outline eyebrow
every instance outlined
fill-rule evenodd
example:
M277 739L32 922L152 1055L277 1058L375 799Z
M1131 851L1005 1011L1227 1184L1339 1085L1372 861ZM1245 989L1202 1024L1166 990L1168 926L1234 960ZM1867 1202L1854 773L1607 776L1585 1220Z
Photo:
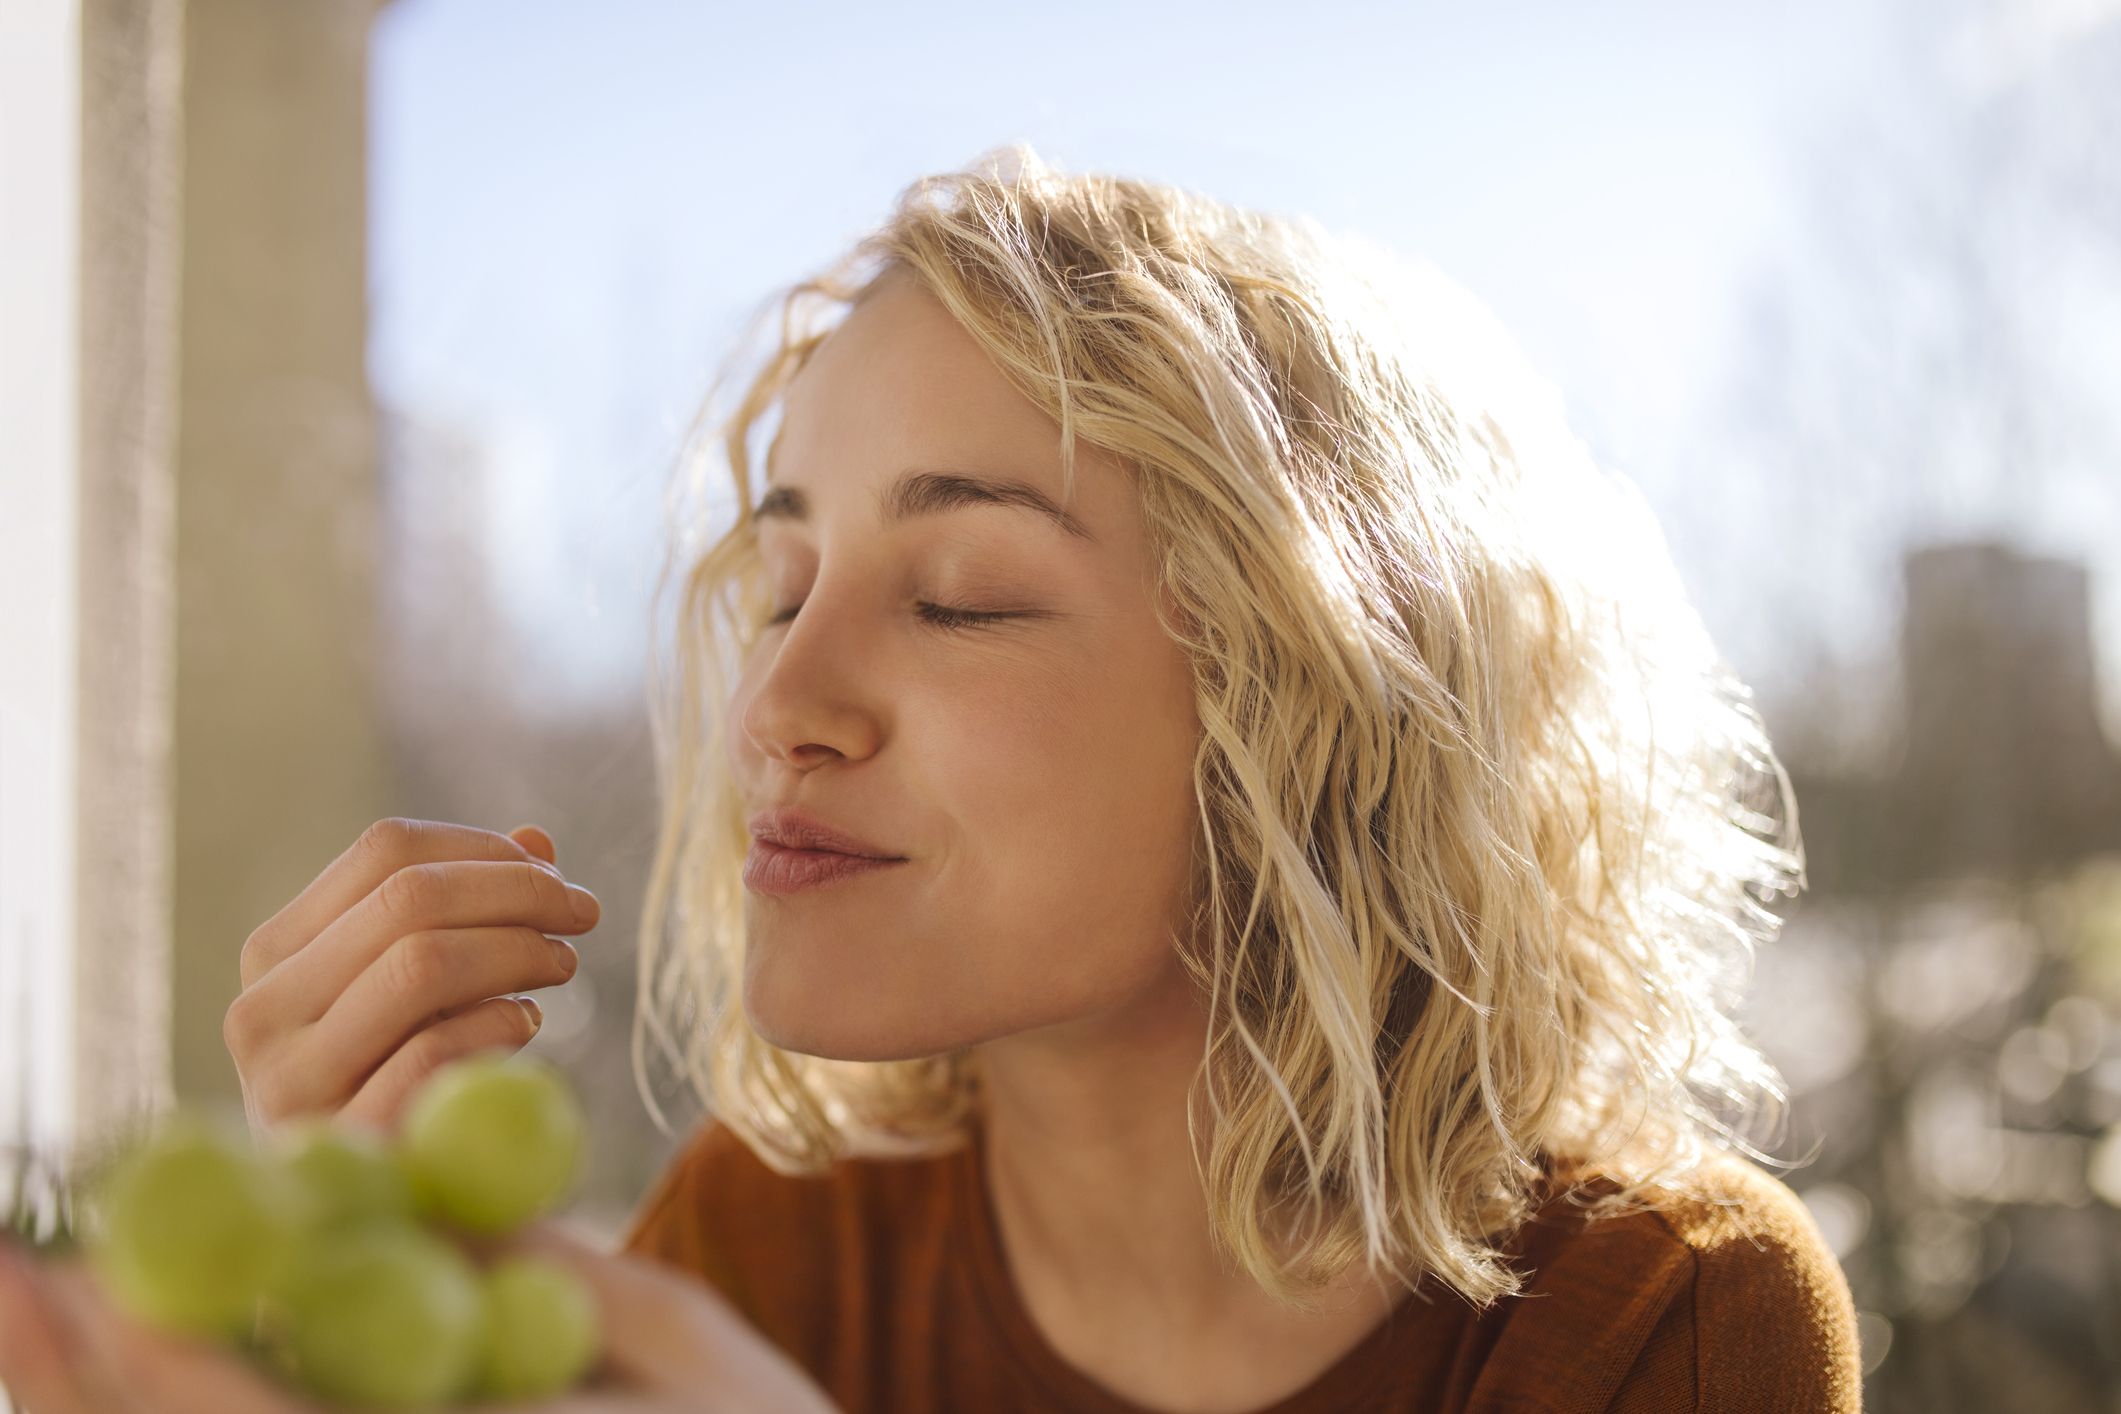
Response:
M1082 522L1039 489L1022 481L989 479L955 472L914 470L903 473L877 498L880 518L886 525L974 506L1005 506L1034 512L1069 535L1094 544L1096 539ZM806 493L798 486L769 484L770 488L753 512L753 520L778 519L801 523L809 520L810 504Z

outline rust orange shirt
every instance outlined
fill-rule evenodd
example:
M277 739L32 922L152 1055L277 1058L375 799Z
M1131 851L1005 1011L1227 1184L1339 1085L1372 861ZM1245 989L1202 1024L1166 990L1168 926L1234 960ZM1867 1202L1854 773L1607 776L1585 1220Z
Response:
M1364 1341L1305 1387L1255 1414L1381 1411L1385 1414L1593 1414L1858 1414L1861 1405L1856 1316L1845 1277L1802 1202L1781 1180L1738 1156L1719 1157L1705 1170L1732 1205L1693 1204L1674 1212L1631 1214L1590 1223L1558 1197L1510 1241L1511 1258L1532 1274L1524 1293L1481 1312L1430 1278ZM1034 1410L1084 1414L1160 1414L1097 1383L1046 1343L1014 1287L985 1189L980 1126L969 1144L940 1157L842 1160L817 1178L786 1178L764 1165L734 1133L710 1117L692 1133L631 1218L623 1249L701 1276L816 1379L847 1413Z

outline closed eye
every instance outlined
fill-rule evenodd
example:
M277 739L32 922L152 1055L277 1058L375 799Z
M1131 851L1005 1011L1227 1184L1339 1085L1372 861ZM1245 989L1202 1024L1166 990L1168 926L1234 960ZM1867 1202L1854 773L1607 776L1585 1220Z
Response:
M946 630L961 630L1004 619L1035 616L1030 614L1010 612L987 612L959 609L924 602L919 605L918 612L921 618L932 626ZM777 612L762 622L762 629L791 621L802 606L798 605Z
M932 625L944 629L961 629L1019 616L1013 613L1001 612L985 612L955 609L939 605L923 603L919 607L920 616Z

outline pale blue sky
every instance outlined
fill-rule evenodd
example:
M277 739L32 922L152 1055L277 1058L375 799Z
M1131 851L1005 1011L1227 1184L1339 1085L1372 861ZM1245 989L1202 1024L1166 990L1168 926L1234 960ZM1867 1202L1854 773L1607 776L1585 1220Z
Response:
M503 445L510 520L497 534L497 578L522 612L528 646L591 691L626 685L638 669L661 486L671 451L740 311L833 255L883 215L900 186L1006 140L1027 139L1054 163L1167 180L1245 205L1295 212L1428 257L1486 301L1565 394L1576 425L1602 459L1635 477L1666 517L1676 556L1742 673L1772 647L1759 607L1728 582L1738 536L1700 450L1716 444L1716 390L1734 348L1746 279L1791 255L1798 217L1794 165L1836 112L1862 107L1880 69L1891 0L1797 0L1771 7L1647 3L1081 5L1058 11L988 5L727 7L637 0L397 0L378 20L373 67L372 375L386 405L486 425ZM1854 618L1886 629L1878 605Z

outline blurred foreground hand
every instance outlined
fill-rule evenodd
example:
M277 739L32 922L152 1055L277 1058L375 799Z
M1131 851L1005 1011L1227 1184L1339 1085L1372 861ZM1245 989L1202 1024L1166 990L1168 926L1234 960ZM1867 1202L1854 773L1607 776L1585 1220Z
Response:
M527 1405L488 1401L463 1407L483 1414L720 1414L723 1410L769 1414L836 1414L833 1404L806 1374L753 1328L711 1287L642 1258L602 1252L548 1220L476 1249L487 1258L510 1252L532 1252L562 1262L577 1272L595 1291L606 1337L593 1381L561 1398ZM0 1383L29 1414L327 1414L326 1408L297 1395L232 1349L169 1334L133 1319L112 1302L83 1258L38 1259L14 1238L0 1235Z

